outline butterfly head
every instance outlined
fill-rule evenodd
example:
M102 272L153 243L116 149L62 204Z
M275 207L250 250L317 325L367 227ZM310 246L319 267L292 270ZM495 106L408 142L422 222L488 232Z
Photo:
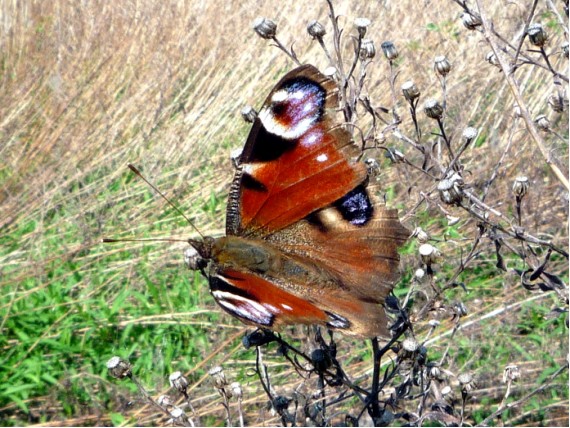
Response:
M207 266L211 256L214 239L210 237L204 237L204 240L189 239L188 242L190 245L184 252L184 262L190 270L199 270L203 272Z

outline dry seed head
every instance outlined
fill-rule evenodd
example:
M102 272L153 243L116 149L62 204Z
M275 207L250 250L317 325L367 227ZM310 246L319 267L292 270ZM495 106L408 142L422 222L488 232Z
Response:
M474 389L476 388L476 384L475 384L473 376L469 373L463 373L458 376L458 380L461 387L463 393L468 393Z
M546 115L543 114L538 116L535 120L535 122L538 128L543 131L550 131L550 122Z
M188 379L179 371L177 371L172 373L169 377L169 382L171 386L175 388L180 392L184 394L185 394L189 383Z
M548 96L547 102L548 104L554 112L558 113L562 113L564 110L564 100L557 94L552 94Z
M451 387L448 384L441 389L441 394L444 396L449 395L452 391Z
M399 54L393 42L389 41L386 41L381 44L381 48L386 58L391 61L395 60L399 55Z
M419 248L419 252L422 260L424 264L428 265L428 266L434 263L437 263L439 258L441 254L435 247L430 244L426 243L427 244L422 244Z
M478 28L477 27L481 26L482 23L479 17L477 17L467 12L464 12L461 16L462 22L465 27L470 30L474 30Z
M273 20L263 17L259 17L254 20L253 24L253 28L256 33L261 37L265 39L271 39L275 37L277 28L277 24Z
M444 77L450 72L451 68L451 64L448 59L444 56L436 56L434 60L434 68L437 73Z
M360 49L359 56L361 60L367 60L374 58L376 53L374 44L372 40L370 39L363 39L361 43Z
M107 361L106 366L111 376L118 379L122 379L126 377L130 377L132 375L131 366L128 362L124 360L117 356L113 356L112 358Z
M486 54L485 59L486 61L495 66L500 67L500 64L498 59L497 58L497 57L493 51L490 51Z
M520 371L517 365L507 365L504 370L503 375L503 382L505 383L510 382L514 382L520 379L521 375Z
M335 78L333 77L337 74L337 70L335 67L331 66L328 66L323 72L324 75L331 78Z
M407 101L411 102L418 98L420 95L420 91L412 80L409 80L402 84L401 88L404 96Z
M518 104L516 103L514 103L513 106L513 114L515 118L522 118L522 110Z
M512 188L513 192L517 198L522 198L527 194L529 187L529 181L527 177L525 176L520 176L515 179L515 180Z
M157 403L161 406L166 408L170 407L174 405L174 403L170 397L171 396L165 395L160 395L157 400Z
M425 275L425 271L423 269L419 268L415 271L414 275L415 277L418 281L422 279Z
M208 373L212 378L214 383L214 386L219 390L225 388L228 384L227 380L224 373L223 368L220 366L216 366L212 368L211 368Z
M548 35L540 23L534 23L529 26L527 30L527 34L532 45L539 47L543 47L546 43L548 39Z
M429 239L429 235L420 227L416 227L413 231L410 237L415 238L416 238L419 243L421 244L426 243Z
M402 349L408 352L412 353L418 350L419 346L419 343L413 338L406 338L402 343Z
M428 375L430 379L440 379L441 375L441 370L439 366L435 363L431 363L429 364L428 365Z
M247 105L242 108L241 113L242 118L245 122L249 123L253 123L257 117L257 113L255 109L251 106Z
M463 186L464 182L460 174L456 172L450 171L446 177L438 183L437 189L440 195L441 200L445 203L451 205L457 205L461 202L463 195Z
M462 134L462 138L464 139L465 143L465 144L469 144L476 138L478 134L478 130L476 128L472 127L468 127L466 128L465 128Z
M362 18L356 18L354 22L356 28L361 39L364 37L367 31L368 26L370 26L371 22L369 19L360 17Z
M428 99L424 104L424 111L426 115L430 118L435 119L441 119L443 115L443 108L441 104L437 100L433 99Z
M307 26L307 31L310 36L314 39L322 39L322 37L326 34L326 30L322 24L315 20L312 20Z
M238 399L242 399L243 395L243 391L239 382L233 382L230 384L230 388L232 392L232 395Z
M467 315L469 313L468 312L467 308L463 302L455 302L453 305L453 307L456 313L459 317L463 317Z

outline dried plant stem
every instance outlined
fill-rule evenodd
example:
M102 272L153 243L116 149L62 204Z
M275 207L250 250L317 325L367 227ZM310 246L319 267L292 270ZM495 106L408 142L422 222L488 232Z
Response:
M506 63L500 54L500 51L496 43L491 36L491 30L490 25L484 13L481 0L476 0L484 29L484 36L491 47L498 61L513 95L520 109L528 131L532 139L538 147L546 162L560 182L565 186L567 190L570 190L570 184L567 177L563 173L561 169L552 158L541 135L539 133L532 119L520 92L520 88L515 80L510 68Z

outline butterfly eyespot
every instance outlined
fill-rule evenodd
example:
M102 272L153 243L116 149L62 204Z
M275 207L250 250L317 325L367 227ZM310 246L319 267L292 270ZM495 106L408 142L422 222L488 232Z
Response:
M374 212L374 208L366 190L363 185L360 185L354 189L334 204L340 213L345 220L356 226L364 226L373 216Z

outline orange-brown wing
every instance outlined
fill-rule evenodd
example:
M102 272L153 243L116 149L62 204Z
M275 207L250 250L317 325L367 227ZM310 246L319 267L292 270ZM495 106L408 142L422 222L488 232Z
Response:
M227 213L227 235L264 236L285 228L315 211L336 201L365 180L367 171L362 164L351 162L350 158L354 151L349 135L345 129L335 124L328 111L338 105L338 90L335 83L324 76L313 66L305 65L290 72L280 81L269 95L254 124L239 161L238 170L231 189Z

